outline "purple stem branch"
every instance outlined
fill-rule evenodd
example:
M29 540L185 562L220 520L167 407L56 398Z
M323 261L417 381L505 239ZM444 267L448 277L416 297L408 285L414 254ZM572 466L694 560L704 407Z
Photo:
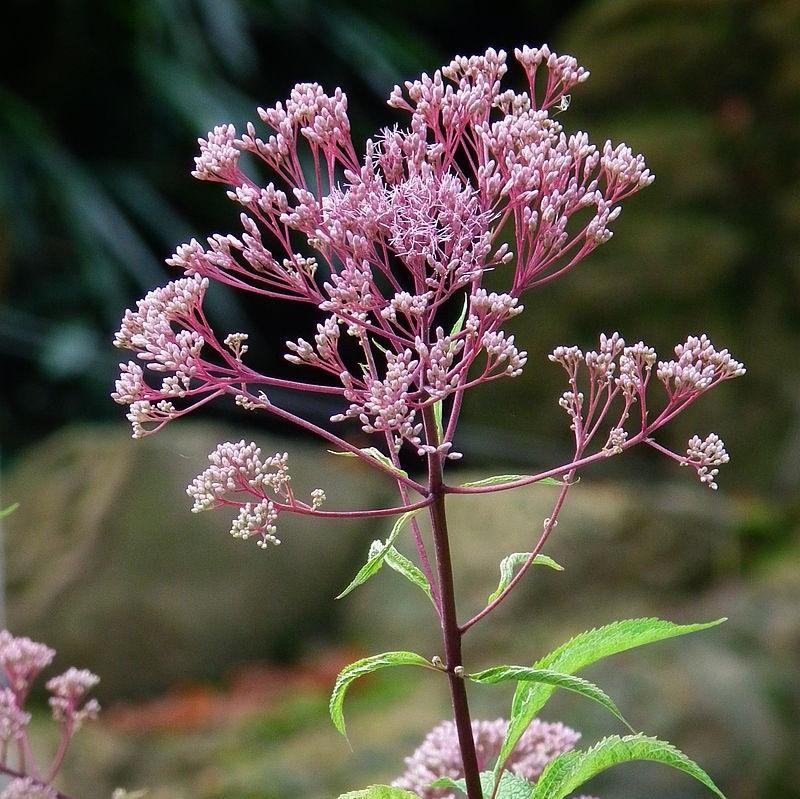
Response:
M543 531L539 539L528 558L503 591L491 602L478 613L459 627L462 635L475 624L490 613L501 604L514 588L522 579L535 560L536 556L540 553L557 522L557 518L562 508L568 491L571 486L574 473L570 473L562 486L550 517L546 520Z

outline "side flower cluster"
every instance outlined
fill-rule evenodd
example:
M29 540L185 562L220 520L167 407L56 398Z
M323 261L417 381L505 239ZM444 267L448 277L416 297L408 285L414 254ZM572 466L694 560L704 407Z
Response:
M277 453L263 459L259 446L242 440L235 443L227 442L219 445L208 457L209 465L187 488L187 493L193 500L193 513L225 506L238 507L238 515L233 521L230 532L233 537L244 539L257 538L258 547L265 548L270 544L278 545L276 522L281 510L294 509L317 510L326 499L323 489L312 490L310 503L302 503L296 500L291 489L287 453Z
M696 435L689 440L685 457L679 455L656 443L650 436L709 389L723 382L745 374L745 367L733 358L727 350L717 350L706 335L688 337L685 343L675 346L675 360L659 361L655 350L642 342L628 347L618 332L610 336L601 335L598 350L584 353L577 347L558 346L548 358L565 368L570 388L559 398L559 405L568 413L579 456L584 454L592 440L599 435L606 436L601 452L607 456L619 454L633 444L644 442L685 466L692 467L703 484L715 489L719 467L730 459L721 440L714 432L702 439ZM654 369L657 379L662 384L664 399L656 412L648 404L648 389ZM640 406L638 413L632 413L635 404ZM598 432L609 427L607 434Z
M50 766L45 771L39 768L32 753L27 731L31 716L25 710L26 701L33 685L43 670L50 665L56 652L49 647L25 637L15 637L5 629L0 634L0 664L7 686L0 691L0 771L12 768L12 753L16 754L14 773L21 774L0 793L0 799L56 799L57 795L51 784L57 774L72 738L84 721L98 717L100 707L96 700L88 697L88 693L98 684L99 678L88 670L72 668L46 682L53 718L61 729L61 742Z

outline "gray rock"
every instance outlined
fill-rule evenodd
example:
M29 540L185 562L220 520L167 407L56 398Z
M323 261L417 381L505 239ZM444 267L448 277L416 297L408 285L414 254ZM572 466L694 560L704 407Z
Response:
M45 641L59 650L59 663L87 666L102 676L102 693L110 697L158 690L179 680L215 677L233 664L255 658L283 658L333 639L337 616L333 598L352 575L353 567L374 532L371 522L318 522L299 517L280 520L281 546L262 551L253 543L234 540L227 535L230 515L221 511L192 515L185 485L207 465L206 456L220 440L254 439L267 451L289 451L294 484L299 496L317 486L325 487L330 508L378 507L391 500L392 484L353 460L326 455L324 449L238 429L183 423L143 441L131 441L123 426L90 426L66 430L30 449L5 479L5 496L20 503L20 509L5 521L9 626L14 632Z

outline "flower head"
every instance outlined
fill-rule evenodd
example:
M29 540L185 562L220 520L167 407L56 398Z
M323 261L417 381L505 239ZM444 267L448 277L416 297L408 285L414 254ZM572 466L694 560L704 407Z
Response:
M49 701L54 719L63 724L69 723L73 730L79 729L83 722L88 719L95 719L100 711L100 704L94 699L86 700L86 695L99 683L99 677L88 670L70 667L66 672L49 680L46 685L47 689L51 694Z
M442 777L463 778L463 768L455 724L451 721L444 721L430 731L421 745L406 761L406 772L392 784L413 792L423 799L455 799L453 793L446 789L431 788L431 783ZM573 748L581 735L561 723L550 723L534 720L522 736L507 764L507 768L515 774L530 781L535 781L549 762L558 755ZM508 727L508 720L498 719L491 721L473 721L472 726L479 768L483 770L489 768L498 755Z
M44 644L36 642L26 637L15 637L6 630L1 630L0 635L0 665L4 671L10 687L16 696L24 698L41 671L51 663L55 654L54 650Z

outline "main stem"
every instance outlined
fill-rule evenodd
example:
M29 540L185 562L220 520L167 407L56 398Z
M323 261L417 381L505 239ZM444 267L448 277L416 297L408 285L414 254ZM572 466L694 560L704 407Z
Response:
M483 799L465 682L456 672L456 667L462 667L462 635L457 618L453 576L447 525L442 468L442 454L435 452L428 456L429 476L429 491L433 501L429 509L441 600L441 623L445 655L445 664L449 685L454 718L463 765L468 799ZM432 411L428 408L423 413L429 441L436 440L436 426Z

